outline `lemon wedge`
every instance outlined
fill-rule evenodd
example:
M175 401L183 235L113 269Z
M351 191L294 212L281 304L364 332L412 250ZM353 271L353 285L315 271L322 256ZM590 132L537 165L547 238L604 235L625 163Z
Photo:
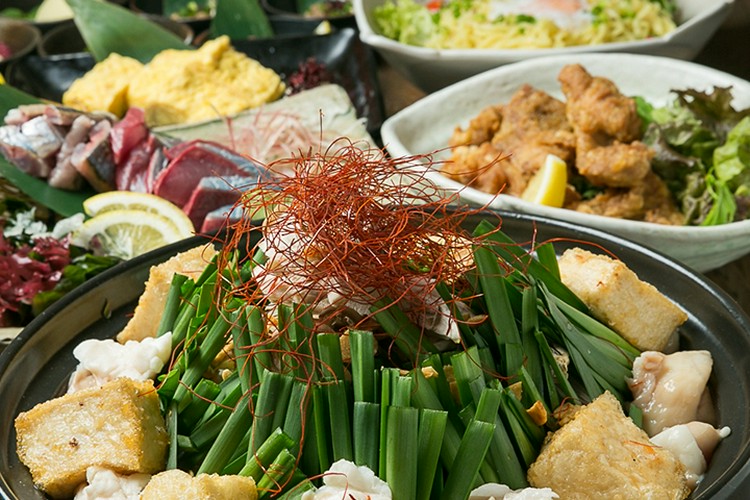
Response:
M543 165L535 174L531 179L521 196L521 198L527 201L553 207L562 207L564 202L567 182L567 165L563 160L555 155L548 154Z
M88 247L99 245L103 253L127 260L155 249L181 240L190 236L174 224L169 218L157 213L153 213L141 210L125 209L116 209L100 213L84 222L71 236L73 243Z
M119 210L137 210L160 215L170 220L184 237L189 237L196 231L189 217L177 206L165 199L153 194L125 191L110 191L97 194L86 199L83 203L84 212L91 218L110 211Z

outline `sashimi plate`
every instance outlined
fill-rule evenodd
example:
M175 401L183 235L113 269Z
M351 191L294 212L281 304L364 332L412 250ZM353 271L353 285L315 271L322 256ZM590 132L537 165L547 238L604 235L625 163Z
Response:
M583 245L593 251L604 249L620 258L643 279L653 284L688 313L689 319L680 329L681 349L707 349L713 354L714 370L710 384L719 423L732 429L731 435L721 443L715 453L705 478L691 498L731 498L734 492L750 489L750 360L745 354L750 351L750 320L728 296L701 276L661 254L624 239L598 231L542 217L500 211L503 231L519 243L554 239L558 253L569 247ZM60 393L76 363L71 351L84 339L113 337L126 323L142 291L150 266L163 262L174 254L206 242L197 237L155 251L122 264L95 278L44 312L27 327L0 356L0 459L0 495L10 499L45 498L33 485L29 472L17 459L14 421L19 413ZM482 216L478 215L466 221L466 228L473 228Z
M285 81L299 66L310 58L325 65L333 82L345 88L357 112L357 116L366 120L367 129L372 132L378 130L384 118L384 109L376 72L376 66L373 51L360 42L355 30L347 28L324 35L295 35L253 40L237 40L232 42L235 48L280 74ZM60 103L63 94L75 80L93 67L96 62L88 52L44 57L32 54L8 68L6 79L10 84L35 96Z

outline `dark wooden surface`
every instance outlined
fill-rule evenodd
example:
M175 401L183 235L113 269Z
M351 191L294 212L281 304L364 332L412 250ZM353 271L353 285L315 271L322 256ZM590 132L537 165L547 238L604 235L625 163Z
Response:
M736 0L733 11L730 17L696 58L695 62L750 80L750 0ZM746 312L750 315L750 248L748 248L748 255L711 272L706 273L706 276L724 290L741 305ZM386 64L380 64L380 81L384 99L386 116L392 115L425 95L422 91L412 85Z

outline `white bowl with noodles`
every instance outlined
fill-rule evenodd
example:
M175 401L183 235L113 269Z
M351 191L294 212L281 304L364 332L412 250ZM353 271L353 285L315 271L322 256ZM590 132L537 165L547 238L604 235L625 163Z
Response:
M564 99L557 77L561 68L567 64L580 63L590 74L611 79L626 96L640 95L653 104L662 105L673 99L672 89L692 88L702 90L731 86L734 98L732 103L736 110L750 107L750 82L716 70L690 62L655 56L628 54L581 54L537 58L500 67L475 76L424 97L386 120L381 129L383 143L389 154L395 157L417 156L410 164L430 165L424 177L439 187L443 195L456 195L465 203L545 216L607 231L652 247L702 272L717 268L750 252L750 220L715 226L670 226L646 222L620 219L539 205L505 194L489 194L456 182L441 174L438 166L420 158L429 154L436 164L449 157L448 142L456 126L466 127L471 119L488 105L506 103L521 85L527 83L559 99Z
M687 60L694 58L729 15L735 0L676 0L677 10L674 16L676 29L664 35L643 40L552 48L525 48L497 49L493 48L439 49L410 45L384 36L375 20L374 9L390 1L395 2L399 0L353 0L355 17L361 40L374 48L391 65L404 76L426 92L432 92L463 79L498 66L531 58L567 54L577 54L587 52L622 52L658 55ZM413 0L420 3L430 3L426 0Z

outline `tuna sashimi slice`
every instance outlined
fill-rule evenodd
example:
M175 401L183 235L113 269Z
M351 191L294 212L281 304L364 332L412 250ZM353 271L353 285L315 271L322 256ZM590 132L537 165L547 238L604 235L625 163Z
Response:
M114 124L110 136L111 146L116 165L120 165L125 162L134 148L147 139L149 131L145 123L145 115L143 109L135 107L129 108L122 120Z
M206 215L200 228L200 232L203 234L213 234L217 232L227 224L239 221L243 216L244 211L241 206L225 205L210 212Z
M117 163L115 178L115 182L117 190L123 190L146 193L150 191L148 175L149 175L149 166L152 156L157 149L161 147L159 140L153 135L149 135L148 138L143 140L132 148L125 163Z
M233 176L225 177L214 176L210 177L205 177L201 179L183 209L191 220L195 228L200 228L206 215L213 210L229 205L233 205L241 196L245 185L249 183L249 178L245 176Z
M251 185L268 174L266 170L256 165L245 158L229 150L216 146L207 147L206 144L194 143L188 146L180 146L181 151L157 177L154 186L154 193L168 200L181 207L185 207L202 178L215 176L222 177L238 176L247 178L245 185ZM167 158L172 156L167 150Z

